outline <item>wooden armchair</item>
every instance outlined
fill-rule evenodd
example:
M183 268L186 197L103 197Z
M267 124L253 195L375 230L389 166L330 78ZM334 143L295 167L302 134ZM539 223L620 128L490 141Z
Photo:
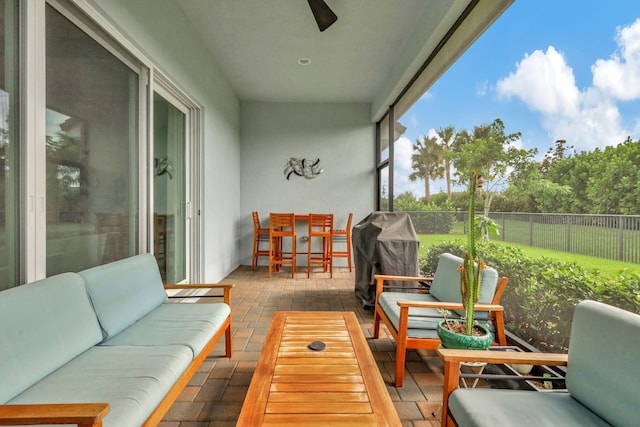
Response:
M569 427L600 426L637 426L640 419L640 396L637 392L638 380L637 357L640 352L640 315L598 302L586 300L577 305L573 317L568 354L439 349L438 353L445 363L442 417L442 427L459 425L482 427L509 426L565 426ZM465 362L483 362L491 364L526 364L556 366L567 366L566 383L566 392L544 392L521 390L496 389L488 387L459 388L460 364Z
M440 257L435 276L431 278L379 275L375 275L376 285L376 296L374 320L374 338L378 338L381 319L396 342L395 387L402 387L404 376L406 349L437 349L441 343L436 331L437 325L443 318L438 309L446 309L452 311L451 318L460 317L463 309L460 296L458 267L462 262L462 258L446 253ZM495 269L487 267L482 276L481 294L476 309L476 319L480 322L488 322L493 331L497 345L506 345L506 336L504 330L503 308L499 303L509 279L499 276ZM418 287L407 293L407 288L403 288L403 292L396 292L389 289L385 291L385 282L393 282L402 284L402 282L414 282ZM429 284L429 287L423 286L421 282Z

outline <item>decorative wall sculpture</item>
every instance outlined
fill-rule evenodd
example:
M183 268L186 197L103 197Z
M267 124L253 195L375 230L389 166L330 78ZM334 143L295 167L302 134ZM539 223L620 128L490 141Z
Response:
M290 157L288 160L283 171L288 181L293 174L301 176L307 179L312 179L316 177L323 172L319 165L320 159L312 160L302 159Z
M155 174L156 176L160 176L166 174L170 177L168 178L171 179L174 172L174 168L172 162L166 157L161 158L154 158L154 162Z

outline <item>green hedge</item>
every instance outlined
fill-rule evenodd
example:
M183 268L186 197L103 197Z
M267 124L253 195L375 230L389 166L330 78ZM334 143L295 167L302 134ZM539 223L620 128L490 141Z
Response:
M571 322L575 306L582 300L587 299L599 301L640 314L640 275L623 271L615 277L606 277L597 269L585 269L576 264L557 261L546 257L531 257L526 255L518 248L487 243L478 245L478 254L487 264L497 269L500 275L509 277L509 283L500 303L505 307L505 320L507 329L544 352L566 352L568 348ZM426 276L433 276L440 254L448 252L461 256L465 248L457 242L445 242L429 249L426 257L420 260L421 273Z

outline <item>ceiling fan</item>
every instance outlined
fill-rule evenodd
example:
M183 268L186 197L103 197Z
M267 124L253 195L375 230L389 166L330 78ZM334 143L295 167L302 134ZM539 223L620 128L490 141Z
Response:
M322 32L330 26L337 21L337 17L335 13L331 10L324 0L308 0L309 5L311 9L320 31Z

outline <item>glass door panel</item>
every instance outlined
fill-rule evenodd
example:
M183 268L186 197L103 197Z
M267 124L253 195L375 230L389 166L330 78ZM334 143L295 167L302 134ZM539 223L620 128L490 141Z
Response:
M129 256L137 253L138 195L138 143L137 139L138 117L138 74L51 6L47 6L46 13L46 230L46 276L68 271L77 271Z
M186 145L186 115L161 95L154 93L154 242L154 251L163 279L165 283L178 283L187 280L186 267L187 263L186 206L186 175L185 171Z
M18 113L19 109L18 100L18 65L17 8L16 1L6 1L0 0L0 178L0 291L18 285L20 280L20 258L21 254L20 241L20 176L18 128L19 120Z

